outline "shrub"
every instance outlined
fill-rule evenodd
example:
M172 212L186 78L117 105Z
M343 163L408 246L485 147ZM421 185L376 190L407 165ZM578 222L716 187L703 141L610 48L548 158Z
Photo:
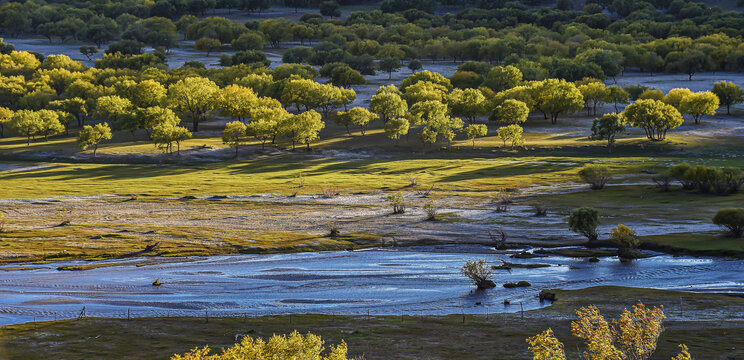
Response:
M712 219L713 223L727 229L732 237L740 238L744 233L744 209L736 208L738 209L722 209L718 211Z
M666 192L670 191L670 186L673 179L668 170L665 172L661 173L652 179L656 185L662 192Z
M592 190L598 190L603 188L610 179L610 173L607 167L603 165L597 164L589 164L582 168L578 173L579 176L582 181L589 184Z
M695 184L689 181L685 177L685 173L692 167L686 163L682 163L673 166L669 168L669 174L673 179L678 181L682 185L683 189L690 190L695 188Z
M324 197L328 198L332 198L336 197L340 195L340 191L337 188L333 187L326 187L322 189L322 190Z
M534 205L533 208L535 217L542 217L547 215L547 209L540 205Z
M595 209L590 207L582 207L575 210L569 215L568 224L570 230L576 233L579 233L583 235L591 242L598 240L597 228L600 222L599 212Z
M618 255L622 258L632 258L632 250L636 248L640 243L639 239L634 230L620 223L617 227L611 229L610 238L611 241L618 246Z
M478 290L483 290L495 287L495 283L491 280L492 270L486 263L486 259L479 259L477 260L467 260L460 271L464 276L468 277Z
M426 214L426 220L431 221L435 221L437 218L437 210L435 206L434 205L433 201L428 201L424 206L423 208Z
M336 237L340 235L340 230L338 224L334 222L331 222L326 225L327 230L329 235L328 236L334 238L332 237Z
M401 214L405 212L405 200L403 194L399 192L399 193L388 195L386 199L389 204L392 208L394 214Z

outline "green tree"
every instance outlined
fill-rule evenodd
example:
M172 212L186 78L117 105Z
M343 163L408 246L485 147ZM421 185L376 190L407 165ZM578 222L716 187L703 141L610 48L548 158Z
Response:
M132 132L137 129L137 125L132 114L133 106L130 100L115 95L99 97L96 101L95 111L96 115L100 120L111 121L114 123L116 128L129 130Z
M488 129L485 124L470 124L463 129L468 139L472 141L473 150L475 148L475 139L478 137L482 137L487 135Z
M624 132L626 128L624 119L618 113L609 113L604 115L600 118L595 118L592 125L592 133L590 137L591 140L607 140L608 151L611 152L614 145L617 134Z
M20 110L15 112L9 122L9 127L18 133L27 136L27 146L30 146L31 137L37 134L41 128L41 120L37 112L29 110Z
M157 81L149 79L137 83L127 89L127 98L132 101L134 106L143 108L161 105L167 96L167 91L165 87Z
M526 122L529 112L529 107L523 102L518 100L508 99L505 100L499 105L494 108L489 117L489 121L494 121L506 124L521 124Z
M191 138L193 134L187 129L180 126L172 126L165 124L154 127L151 138L157 147L167 153L172 153L172 146L174 142L177 146L177 154L180 154L180 143Z
M348 127L352 125L360 127L361 134L365 136L365 127L371 122L379 118L377 114L373 113L366 109L361 107L355 107L347 111L339 112L336 115L335 121L339 124L345 126L349 135L351 135Z
M320 13L325 16L334 17L340 17L341 13L339 4L335 1L325 1L320 4L319 9Z
M10 120L13 116L14 114L13 110L4 107L0 107L0 138L4 137L5 136L4 132L5 126Z
M584 102L583 96L574 84L563 80L553 79L549 79L537 83L533 86L534 98L537 102L537 107L545 114L550 116L552 124L556 124L558 116L563 113L572 113L582 109Z
M486 114L486 98L479 89L454 89L447 97L447 101L448 107L452 115L464 118L470 123L474 123L477 117Z
M219 50L222 48L222 44L219 40L207 37L203 37L195 41L194 48L199 51L205 51L208 56L211 52Z
M597 229L600 223L600 218L599 213L596 209L589 207L581 207L571 212L568 221L568 227L573 232L581 234L587 238L589 242L597 241L599 236L597 232Z
M372 112L379 114L385 124L392 119L404 117L408 110L408 104L402 99L400 91L393 85L388 86L384 86L378 89L375 95L372 96L369 107Z
M712 66L711 61L708 55L700 51L687 51L683 52L670 53L667 57L667 72L677 72L687 74L690 81L695 73L711 69Z
M219 96L219 87L212 81L206 78L198 77L188 77L177 82L169 86L168 91L168 98L172 107L177 111L191 118L192 122L192 130L197 133L199 129L199 121L205 121L210 111L214 110Z
M240 121L234 121L226 124L225 128L223 132L222 140L224 144L229 144L235 148L235 157L238 158L239 148L240 144L246 140L247 128L245 124Z
M726 106L727 111L727 115L730 115L730 107L733 105L744 102L744 91L737 85L729 81L721 80L723 81L718 82L713 85L712 93L713 93L719 98L721 105Z
M598 82L591 82L578 86L578 90L579 90L583 97L584 102L588 113L591 109L591 113L596 116L598 107L605 103L609 97L609 93L604 84L604 83L596 81Z
M95 160L99 143L104 140L110 140L112 137L111 129L107 123L100 123L93 126L86 125L79 131L77 142L79 147L84 150L92 146L93 148L93 157Z
M613 103L616 112L618 112L618 103L627 103L629 100L629 94L627 91L620 87L614 85L612 86L606 87L607 93L607 101Z
M498 137L502 140L505 147L507 141L510 141L512 147L523 144L524 143L523 136L523 128L515 123L510 125L504 126L497 129L497 133Z
M661 141L665 139L668 130L673 129L681 125L684 121L679 111L675 108L660 101L648 99L639 100L634 103L627 106L625 110L621 115L630 126L636 127L644 129L648 139L656 141Z
M87 103L84 99L76 97L72 97L66 99L60 100L56 100L49 103L50 107L56 110L63 111L69 113L75 117L77 121L78 128L82 127L84 117L88 115Z
M379 69L388 73L389 75L389 79L392 79L392 72L398 71L401 68L402 64L400 59L392 57L388 57L381 60L378 65Z
M309 110L293 116L285 118L278 124L279 132L287 136L292 142L292 148L294 151L296 143L306 144L308 151L310 151L310 143L318 139L320 130L324 128L325 124L322 120L320 114L313 110Z
M422 61L417 59L412 59L407 65L407 67L414 73L418 70L422 69L423 68L423 64Z
M719 226L726 228L732 237L740 238L744 233L744 209L720 209L713 218L713 223Z
M163 126L174 127L180 124L181 120L173 111L167 108L163 108L158 106L152 106L154 107L140 108L135 111L135 122L132 126L136 129L144 129L149 137L154 127Z
M718 97L712 92L707 91L705 92L696 92L684 97L680 103L680 112L686 114L692 115L695 121L695 124L699 124L703 115L714 115L720 104Z
M523 76L522 72L516 67L511 65L505 66L498 66L491 68L487 75L484 77L483 85L491 89L495 92L498 92L510 89L517 86L522 82Z
M387 137L393 140L395 140L397 144L401 136L408 134L410 126L409 120L404 117L395 117L388 121L384 125L384 130Z

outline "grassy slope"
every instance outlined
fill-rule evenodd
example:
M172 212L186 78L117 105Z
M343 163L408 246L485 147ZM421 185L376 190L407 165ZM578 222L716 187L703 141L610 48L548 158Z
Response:
M570 356L575 359L580 342L570 336L570 321L576 308L596 303L608 316L616 316L619 309L632 305L637 299L651 305L665 304L670 308L683 301L680 310L694 312L704 308L716 307L724 311L734 311L744 305L744 300L729 297L616 287L602 287L575 291L558 291L559 301L546 309L528 312L524 321L516 315L492 315L488 321L482 316L466 316L464 325L459 315L420 318L413 316L373 317L370 321L363 317L303 315L250 318L245 322L240 318L211 318L208 323L196 318L147 318L130 320L90 319L42 323L36 331L33 324L14 325L0 328L0 356L9 360L46 358L65 359L167 359L170 354L185 352L194 347L208 345L216 349L232 345L236 333L266 337L276 333L285 333L295 329L304 333L310 331L319 334L331 345L343 339L349 344L350 355L363 355L369 359L460 359L466 354L468 359L530 359L524 339L550 327L565 344ZM744 349L734 346L744 334L744 322L695 321L691 322L668 321L654 359L668 359L675 353L677 344L686 343L698 359L737 358L744 356Z

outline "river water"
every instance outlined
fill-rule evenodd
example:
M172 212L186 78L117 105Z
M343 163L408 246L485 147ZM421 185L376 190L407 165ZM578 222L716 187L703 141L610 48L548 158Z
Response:
M682 257L663 255L623 263L612 257L601 258L596 264L584 259L553 256L529 259L514 259L485 247L460 245L265 255L244 255L178 259L173 262L150 265L136 265L141 259L128 260L122 265L83 271L57 271L56 267L62 265L89 264L91 262L70 262L34 265L32 270L0 271L0 325L39 320L76 317L85 306L86 316L126 317L128 312L133 316L186 316L255 315L290 313L381 314L429 314L474 313L518 311L520 301L526 310L541 307L536 293L545 288L573 289L601 285L617 285L703 292L744 294L744 260ZM458 272L465 260L483 258L497 265L503 260L516 263L544 263L552 266L530 269L495 270L493 279L498 284L527 280L532 287L509 289L501 287L485 291L473 291L473 286ZM150 285L157 278L164 284L158 287ZM504 298L510 300L512 305L503 305Z

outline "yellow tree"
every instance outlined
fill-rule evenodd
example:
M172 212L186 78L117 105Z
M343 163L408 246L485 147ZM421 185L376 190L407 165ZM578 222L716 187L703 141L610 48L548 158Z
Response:
M237 119L242 122L250 116L250 110L258 105L258 98L252 89L233 84L221 89L219 99L218 105L221 115Z
M12 117L14 113L12 110L4 107L0 107L0 138L4 137L4 128L6 123L9 122Z
M324 342L319 336L309 333L305 337L294 330L290 335L274 335L268 341L258 338L244 337L240 342L218 354L210 355L211 349L207 347L200 349L194 349L190 352L183 355L174 355L170 360L237 360L294 359L333 360L347 360L347 345L343 341L337 346L330 346L327 352L324 346Z
M714 115L716 110L719 106L720 102L718 97L713 93L709 91L704 92L699 92L693 93L683 98L680 103L679 109L681 113L692 115L695 121L695 124L699 124L703 115Z
M552 329L547 329L547 330L526 340L529 344L528 348L533 354L533 360L566 360L564 346L554 335Z
M245 124L240 121L232 121L234 122L227 123L223 132L222 140L224 144L229 144L235 148L235 157L238 158L239 147L241 143L245 141L247 128Z
M111 129L107 123L100 123L93 126L86 125L79 131L77 142L79 147L84 150L92 146L93 148L93 158L96 159L97 150L99 143L103 140L108 140L112 138Z

